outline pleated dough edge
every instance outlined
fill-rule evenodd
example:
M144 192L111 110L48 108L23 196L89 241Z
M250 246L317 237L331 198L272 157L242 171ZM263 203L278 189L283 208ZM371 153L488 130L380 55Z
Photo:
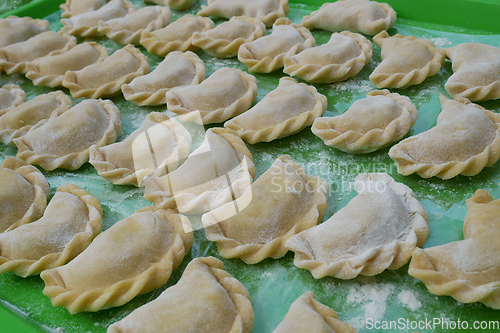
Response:
M311 129L314 135L315 135L324 141L325 145L331 146L348 153L363 154L372 152L383 148L404 137L415 123L417 118L417 110L411 101L407 96L391 93L385 89L383 90L375 90L368 93L367 96L387 96L394 99L402 109L400 116L394 119L383 129L379 128L375 128L363 134L355 130L351 130L344 132L334 129L328 121L329 117L316 119Z
M17 275L24 277L37 274L46 270L61 266L70 261L87 248L95 237L101 232L102 226L102 208L98 199L94 197L88 192L73 184L67 184L59 187L56 192L65 192L77 196L87 208L88 212L88 220L85 230L74 235L71 241L67 244L62 252L48 254L38 260L19 259L13 260L0 256L0 273L8 272L12 272Z
M119 306L128 302L138 295L143 294L160 287L166 283L170 277L173 270L177 268L183 260L185 255L189 250L193 241L193 233L185 233L176 210L159 210L150 206L139 210L136 212L152 211L159 215L160 218L165 219L173 225L176 235L173 244L167 251L164 257L161 261L155 263L141 273L132 278L126 279L116 283L108 287L94 289L83 292L74 291L66 289L64 282L56 269L44 271L40 276L45 283L43 293L50 298L53 306L64 306L72 314L84 311L93 312L108 308ZM170 220L167 216L173 216Z

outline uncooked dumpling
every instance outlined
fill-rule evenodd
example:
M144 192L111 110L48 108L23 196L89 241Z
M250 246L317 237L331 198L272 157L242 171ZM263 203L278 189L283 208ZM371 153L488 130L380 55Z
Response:
M289 11L289 7L288 0L254 0L250 1L244 0L209 0L207 6L202 5L202 10L196 15L207 16L222 17L228 19L230 19L235 16L243 16L256 18L263 22L267 27L271 27L276 20L281 17L285 17Z
M47 207L42 217L38 220L18 227L13 230L0 234L0 273L11 272L23 277L40 273L41 271L63 265L74 258L90 244L96 235L101 232L102 224L102 210L100 201L74 184L60 186Z
M52 87L62 86L63 79L67 71L78 71L90 65L103 61L108 55L108 50L103 46L94 42L85 42L76 46L64 53L56 55L42 57L28 63L26 77L31 80L36 85L42 85Z
M338 32L346 30L353 32L358 32L367 35L374 35L393 26L396 20L396 13L390 5L374 1L362 0L339 0L333 3L326 3L322 5L320 9L303 18L301 25L309 29L321 29L334 32Z
M315 298L313 292L309 291L300 296L297 300L292 303L288 312L283 320L273 332L274 333L288 333L292 332L297 333L337 333L356 333L357 331L350 325L341 321L336 312L332 309L318 302Z
M150 70L148 58L139 50L130 44L118 50L101 62L86 67L78 71L67 71L61 84L70 90L71 94L74 98L86 97L89 98L110 97L120 93L122 85L130 82L137 77L149 73Z
M135 8L132 2L125 0L111 0L111 1L95 10L87 11L77 15L74 15L69 18L60 20L64 26L61 30L70 34L85 37L96 37L104 35L98 31L98 25L99 21L106 21L117 18L123 17L134 12Z
M153 112L148 115L142 125L123 141L102 147L92 146L90 150L90 162L96 169L98 174L114 184L130 184L139 186L144 178L159 168L167 168L173 171L189 154L191 143L191 137L189 133L179 122L161 113Z
M445 51L438 48L430 41L423 39L418 39L413 36L404 36L400 34L389 36L386 31L385 30L373 37L373 41L382 48L381 53L382 62L378 65L369 77L372 83L378 88L404 88L422 83L428 77L437 74L440 70L445 60Z
M0 47L4 47L12 44L28 40L30 38L49 29L49 23L47 20L33 19L29 17L22 17L10 16L4 19L0 18Z
M306 174L303 168L286 154L278 158L268 170L251 185L251 193L246 207L239 207L238 213L234 209L234 203L228 203L206 214L202 217L207 239L216 242L220 254L225 258L240 258L249 264L255 264L269 257L280 258L288 251L284 245L289 238L298 233L314 226L321 221L326 210L326 203L328 191L328 184L324 179Z
M347 205L336 213L328 220L317 226L302 232L286 241L286 247L295 252L294 264L298 267L309 270L316 279L327 276L331 276L342 279L352 279L360 275L372 276L380 273L387 269L398 269L409 261L414 249L423 245L429 233L427 211L417 200L412 190L404 184L396 182L387 174L360 174L355 181L356 189L359 193Z
M326 145L331 146L343 151L351 153L369 153L380 149L402 138L416 122L417 116L417 109L408 97L395 93L391 93L387 90L374 90L367 94L366 98L355 101L347 111L341 115L334 117L322 117L316 119L311 129L313 133L324 141Z
M16 107L25 102L27 97L25 92L17 85L13 84L6 84L0 88L0 116L4 114L10 110Z
M137 77L128 84L124 84L121 88L125 98L140 106L149 105L147 106L166 104L166 93L173 89L185 86L196 85L200 83L205 79L206 69L204 63L195 53L189 51L185 52L175 51L168 54L162 62L149 74Z
M58 168L73 170L77 169L89 160L89 150L92 145L103 146L114 142L121 131L121 115L114 103L108 100L84 100L57 117L52 117L45 121L40 122L25 135L12 141L18 148L17 156L30 164L36 164L49 171Z
M53 31L47 31L36 35L25 41L17 43L1 48L0 49L0 66L7 74L11 74L15 73L24 74L27 72L27 64L35 59L49 55L56 55L66 52L76 45L76 38L62 32L60 34Z
M118 222L102 233L76 258L64 266L55 269L44 271L41 276L45 283L44 294L50 298L54 306L65 306L71 314L83 311L97 311L101 309L123 305L139 294L143 294L160 287L167 282L173 270L177 268L192 245L193 239L192 233L185 233L182 227L184 216L179 215L175 210L157 210L151 207L147 207Z
M50 191L48 183L44 175L36 168L15 157L6 157L0 165L0 233L14 229L19 226L37 220L43 214Z
M37 125L41 121L53 117L57 117L72 107L72 103L71 98L61 91L57 91L39 95L33 99L18 106L0 117L0 142L13 145L12 140L26 134L32 127Z
M142 45L146 48L149 53L163 57L173 51L195 51L199 48L192 45L193 34L196 32L200 33L211 29L215 26L210 18L198 17L190 14L186 14L164 28L153 31L145 31L141 34L140 43Z
M327 100L325 96L318 93L315 87L307 85L303 83L298 83L292 78L284 77L280 79L278 87L270 92L251 109L228 121L223 125L227 128L233 129L244 140L251 144L259 142L267 142L294 134L302 130L313 123L315 119L323 114L327 106Z
M214 28L201 33L195 32L193 35L192 43L193 45L202 49L209 54L217 58L229 58L237 55L239 47L245 43L251 42L263 36L266 31L265 25L257 19L240 16L236 16L227 21L222 23Z
M372 55L372 43L361 34L345 31L332 34L329 42L320 46L308 48L301 52L295 55L288 55L284 57L284 72L292 76L296 76L309 82L318 83L332 83L346 80L346 79L359 73L365 65L369 63Z
M256 72L269 73L284 67L283 58L286 56L294 55L302 51L306 48L315 46L316 42L309 30L299 25L293 23L287 18L280 18L274 23L271 35L262 37L252 42L246 43L240 46L238 53L238 59L243 63L248 66L249 71Z
M448 295L463 303L481 302L494 309L500 309L500 247L498 240L500 236L500 200L494 200L486 190L478 189L472 197L466 200L467 210L463 227L464 240L452 242L444 245L415 250L409 268L409 274L423 282L431 293L438 295Z
M124 45L129 44L139 45L140 36L143 31L151 31L163 28L170 22L171 12L169 8L164 6L147 6L125 16L98 22L98 32L105 35L118 44Z
M243 71L233 68L223 67L215 72L208 78L199 85L189 86L176 89L167 92L166 97L168 110L178 114L184 114L196 111L199 112L202 118L203 124L218 123L240 114L249 109L252 103L257 96L257 86L255 77Z
M165 175L158 173L143 180L145 187L145 198L160 207L176 207L182 213L191 214L189 213L199 214L207 212L233 200L233 197L239 197L251 184L256 172L250 151L246 148L245 143L230 130L222 128L212 128L207 131L203 144L195 150L179 168Z
M474 43L464 43L445 50L447 58L451 60L454 73L445 84L445 88L452 97L463 97L473 101L483 101L496 99L500 98L500 48L484 44Z
M390 157L395 161L400 174L405 175L416 173L422 177L427 178L435 176L444 179L452 178L460 174L468 176L476 175L485 167L493 165L500 157L500 115L486 109L463 98L451 100L441 94L440 98L442 110L437 119L436 126L427 131L406 139L391 148L389 152Z
M120 321L111 325L108 329L107 333L127 333L144 332L167 333L251 333L254 321L254 314L249 294L245 286L224 270L224 264L219 260L213 257L202 257L191 260L177 284L168 288L155 300L137 309Z

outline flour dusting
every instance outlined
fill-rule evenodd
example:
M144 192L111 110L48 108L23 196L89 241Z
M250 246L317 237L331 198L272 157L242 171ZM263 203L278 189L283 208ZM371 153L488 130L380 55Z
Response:
M363 308L364 314L350 320L349 323L358 329L364 327L367 319L371 319L374 321L379 321L383 319L387 308L387 301L389 297L393 292L395 288L395 285L391 283L380 283L376 284L356 285L350 288L349 294L347 300L348 303L354 303L363 304Z
M438 37L434 38L430 38L431 42L437 47L441 48L446 47L450 47L452 46L452 42L449 40L445 38L441 37Z

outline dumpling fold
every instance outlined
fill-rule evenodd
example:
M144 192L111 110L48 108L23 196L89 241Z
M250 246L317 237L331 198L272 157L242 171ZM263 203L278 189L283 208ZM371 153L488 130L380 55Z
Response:
M284 245L287 240L294 235L304 230L314 226L321 221L325 213L328 190L328 184L324 179L306 174L303 168L286 154L278 158L268 170L251 185L251 196L247 199L248 205L236 212L233 203L229 203L203 215L202 219L205 229L207 239L216 242L220 254L226 258L240 258L251 265L263 260L268 257L279 258L286 254L288 250Z
M494 309L500 309L500 259L498 255L500 248L498 241L500 233L500 200L494 200L487 190L478 189L471 198L466 200L467 210L463 227L464 240L457 241L442 245L423 249L416 249L413 254L408 273L423 282L431 293L438 295L448 295L463 303L480 302Z
M36 168L15 157L6 157L0 165L0 233L12 230L19 226L36 220L41 217L46 207L48 198L50 191L49 185L44 175Z
M98 174L114 184L131 184L139 187L144 178L160 168L166 168L173 170L189 155L191 144L191 136L181 123L161 113L154 112L149 114L141 126L123 141L102 147L94 146L90 148L90 162L96 169Z
M250 185L256 173L251 154L243 141L230 130L223 128L212 128L206 131L205 139L200 147L193 151L183 164L175 170L166 174L158 171L154 174L144 179L143 184L145 188L145 198L159 207L166 208L176 207L181 213L190 214L202 214L216 208L241 196Z
M426 131L405 139L390 149L389 156L395 161L399 173L405 175L416 173L423 178L427 178L435 176L444 179L449 179L458 175L473 176L482 171L485 167L493 165L500 157L500 115L486 109L463 98L449 99L443 95L440 95L442 110L437 119L436 126Z
M251 333L254 321L254 313L248 291L242 283L224 270L224 264L219 260L213 257L202 257L191 260L177 284L168 288L155 300L137 309L123 319L109 326L107 333L155 332L160 333L209 333L213 332L222 333Z
M325 112L327 105L327 100L325 96L317 92L316 88L302 83L298 83L292 78L284 77L280 79L278 87L270 92L251 109L228 121L224 125L225 127L234 130L242 139L251 144L262 142L268 142L297 133L313 123L316 118L321 116Z
M423 245L429 234L427 210L419 203L411 189L405 185L397 182L388 175L379 173L372 174L361 174L356 178L355 183L358 194L344 207L336 213L327 221L294 236L286 242L285 246L295 252L294 264L298 267L309 270L316 279L327 276L331 276L342 279L352 279L360 275L372 276L380 273L387 269L398 269L409 261L415 248Z
M174 210L157 210L151 207L145 207L132 215L118 222L95 238L89 247L73 260L66 265L50 270L44 271L41 276L45 283L44 294L50 298L54 306L65 306L71 314L83 311L97 311L103 308L108 308L123 305L139 294L143 294L160 287L167 282L173 270L177 268L192 245L193 237L192 233L184 233L182 226L182 220L187 218L180 215Z
M48 205L42 217L37 221L25 224L5 233L0 234L0 273L11 272L23 277L40 273L42 271L63 265L81 253L102 230L102 208L98 199L92 196L86 191L73 184L60 186Z
M18 149L17 156L30 164L36 164L49 171L59 168L75 170L89 160L89 150L92 145L100 147L114 142L121 131L121 115L117 107L109 100L90 100L83 100L83 101L66 111L61 115L53 115L48 119L40 121L23 136L13 140Z

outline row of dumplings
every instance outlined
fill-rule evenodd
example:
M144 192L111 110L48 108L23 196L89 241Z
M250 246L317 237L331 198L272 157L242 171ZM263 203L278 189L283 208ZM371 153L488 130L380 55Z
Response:
M375 36L373 41L383 48L382 57L384 61L369 78L377 88L402 88L421 83L427 77L438 73L443 63L445 55L458 65L453 68L456 73L445 86L451 96L466 97L473 101L479 101L498 98L498 70L491 70L492 65L497 68L498 49L494 47L480 44L467 44L444 51L437 48L429 41L400 35L390 37L385 31L395 23L395 12L386 4L363 0L345 0L323 5L320 10L303 19L302 25L293 24L286 18L275 15L272 35L261 38L265 32L265 28L256 17L262 19L267 12L260 12L241 3L234 3L230 6L222 0L211 1L198 15L231 18L214 29L210 19L186 15L167 27L144 33L141 43L150 53L164 56L174 50L182 51L193 50L199 47L216 57L236 56L254 72L270 72L285 66L285 72L311 82L328 83L344 80L358 73L371 58L371 43L357 32ZM314 47L315 41L307 28L341 32L333 34L329 43L303 53L304 49ZM279 7L278 1L262 1L269 5L266 9ZM484 83L474 84L482 76ZM245 16L234 17L237 11ZM484 75L490 76L486 81Z
M165 94L170 88L185 84L197 84L204 78L204 65L194 53L176 54L166 58L150 75L138 77L128 85L120 85L140 73L128 73L126 68L120 68L120 80L104 83L108 78L102 75L96 78L96 69L115 68L126 57L132 60L134 53L139 58L143 55L130 45L110 56L106 64L97 68L92 67L78 75L71 72L67 74L76 82L97 82L94 88L81 90L81 84L73 84L72 92L74 96L96 97L102 94L115 94L121 87L126 97L141 105L165 103L170 110L180 114L196 110L200 112L204 123L222 122L247 110L256 96L255 78L241 71L226 69L218 71L197 87L180 88ZM460 130L461 126L437 126L446 131L434 130L421 136L428 137L432 140L421 140L400 152L396 147L391 155L398 165L398 170L403 174L417 173L424 177L436 176L447 179L459 174L475 175L485 167L494 164L499 157L493 128L497 122L494 117L489 116L493 124L476 110L477 120L463 123L468 129L468 140L458 141L448 134ZM323 113L326 105L321 102L322 95L302 93L297 96L304 96L302 105L297 105L291 101L287 108L276 108L277 102L292 91L297 92L298 86L284 80L278 88L252 109L226 123L227 127L236 130L241 137L250 143L269 141L292 134L313 123L314 119ZM400 110L415 109L408 101L399 104L386 98L385 106L391 104L389 115L380 113L380 108L369 124L359 124L357 112L350 112L340 118L350 119L350 126L339 126L336 119L319 119L312 131L328 144L345 151L354 152L369 152L383 147L404 136L415 121L415 114L402 117ZM428 154L429 148L426 142L432 142L437 137L444 137L450 147L476 146L455 154ZM398 35L390 38L382 31L386 39L394 39L394 43L388 43L392 48L401 49L401 43L410 43L418 47L430 47L428 41ZM476 44L463 44L448 50L449 54L462 54L462 59L472 58L470 50L481 53L483 49ZM268 110L277 122L262 124L261 117L269 115ZM491 134L482 138L479 145L476 139L484 127ZM135 65L132 70L146 71L139 60L134 59ZM417 70L401 79L405 82L408 77L422 77ZM487 92L483 89L475 89L482 96L494 94L494 90ZM321 103L320 107L312 106L311 100L311 96ZM238 88L227 92L227 82ZM53 59L51 68L60 63L62 59ZM410 151L415 149L419 151L417 158ZM165 71L169 80L165 85ZM483 44L485 48L498 49ZM492 52L485 52L489 58ZM143 64L147 61L142 57ZM128 47L131 52L125 52ZM454 74L462 75L460 71Z

